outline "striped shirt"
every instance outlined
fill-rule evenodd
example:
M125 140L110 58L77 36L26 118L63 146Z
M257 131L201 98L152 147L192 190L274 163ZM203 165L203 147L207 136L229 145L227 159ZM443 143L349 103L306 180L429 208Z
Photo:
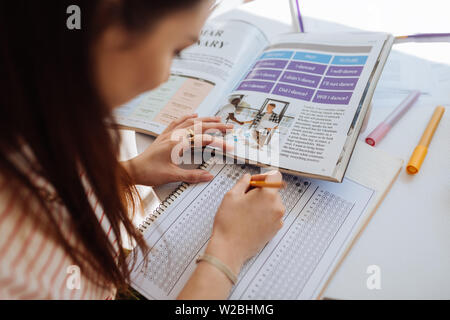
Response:
M0 171L0 299L114 299L117 290L112 286L105 288L90 280L73 262L62 246L46 233L41 221L35 218L43 210L36 197L35 198L27 188L14 187ZM51 211L64 237L75 247L81 246L81 241L75 237L66 207L58 201L49 201ZM114 245L116 252L119 250L116 239L109 223L91 188L89 188L85 178L81 175L90 202L93 207L101 225ZM43 192L51 197L56 194L54 189L43 178L28 171L31 182Z

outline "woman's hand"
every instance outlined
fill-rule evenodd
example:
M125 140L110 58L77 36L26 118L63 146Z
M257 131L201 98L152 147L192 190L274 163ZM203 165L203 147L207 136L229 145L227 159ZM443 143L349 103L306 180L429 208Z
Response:
M261 188L256 188L249 191L250 175L245 175L225 196L215 218L212 235L205 253L209 254L217 258L227 265L237 275L245 261L260 251L282 226L282 220L285 209L277 189ZM201 262L180 293L177 299L226 299L231 289L232 284L225 274L216 267L206 262ZM281 174L275 171L265 175L254 176L253 179L276 182L281 181Z
M191 141L188 139L190 132L195 132L194 136L195 146L200 146L210 145L224 149L227 147L221 138L213 137L208 134L204 134L205 131L218 130L222 132L233 128L233 125L220 123L220 117L197 118L197 115L189 115L171 123L166 129L145 151L135 158L123 163L124 167L133 179L136 184L152 186L157 186L168 183L182 181L190 183L196 183L210 181L214 177L206 171L198 169L192 170L181 169L177 164L177 160L181 159L183 153L187 152L191 153Z
M260 251L282 226L285 209L280 196L278 189L270 188L256 188L249 190L250 175L246 174L225 196L221 205L216 215L211 239L206 252L216 257L221 260L231 268L237 275L243 263ZM277 182L282 180L281 173L274 171L264 175L253 176L253 179Z

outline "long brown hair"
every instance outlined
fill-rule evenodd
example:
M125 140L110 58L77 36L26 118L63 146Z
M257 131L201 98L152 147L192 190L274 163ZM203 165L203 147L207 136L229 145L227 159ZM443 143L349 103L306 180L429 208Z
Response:
M116 129L111 135L107 123L113 123L111 111L100 99L94 80L91 52L94 43L108 23L121 23L132 32L141 32L151 28L149 21L153 22L165 14L190 6L202 0L120 0L116 1L100 0L48 0L44 1L26 0L0 1L0 171L30 189L39 199L45 210L39 213L57 240L77 265L92 267L101 278L103 284L122 287L128 283L130 273L125 254L121 250L116 264L114 249L106 234L101 227L86 194L80 175L80 167L83 171L110 222L119 246L122 247L120 224L124 227L130 238L135 241L140 249L147 250L141 235L132 224L129 217L129 207L132 202L134 189L132 182L117 160L119 137ZM32 167L34 171L49 182L69 212L74 229L74 233L81 241L86 250L75 249L61 233L48 205L28 177L8 155L15 153L31 164L32 160L23 150L24 145L30 147L38 166ZM73 3L81 8L82 30L70 30L66 27L67 9Z

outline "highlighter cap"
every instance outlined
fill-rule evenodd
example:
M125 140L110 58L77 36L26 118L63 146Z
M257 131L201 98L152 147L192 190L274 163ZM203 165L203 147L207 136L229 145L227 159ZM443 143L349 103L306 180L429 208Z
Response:
M412 155L406 168L407 173L414 175L414 174L418 173L427 153L427 147L426 147L422 145L418 145L415 149Z
M365 140L368 145L374 146L380 141L384 138L391 128L392 127L388 124L384 122L382 122L369 134Z

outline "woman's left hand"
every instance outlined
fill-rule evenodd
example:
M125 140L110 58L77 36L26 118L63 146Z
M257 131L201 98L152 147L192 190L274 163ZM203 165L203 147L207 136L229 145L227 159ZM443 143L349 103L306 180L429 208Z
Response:
M209 145L223 149L231 148L224 143L223 139L206 134L205 131L217 131L224 132L234 127L230 124L224 124L220 122L220 117L215 117L199 118L194 114L182 118L171 123L146 150L137 157L123 163L125 168L132 178L135 184L153 186L157 186L172 182L185 181L183 182L194 183L205 182L210 180L214 177L205 170L198 169L190 170L180 168L177 163L181 159L184 152L191 152L192 146L189 137L191 133L194 133L194 147L200 147Z

